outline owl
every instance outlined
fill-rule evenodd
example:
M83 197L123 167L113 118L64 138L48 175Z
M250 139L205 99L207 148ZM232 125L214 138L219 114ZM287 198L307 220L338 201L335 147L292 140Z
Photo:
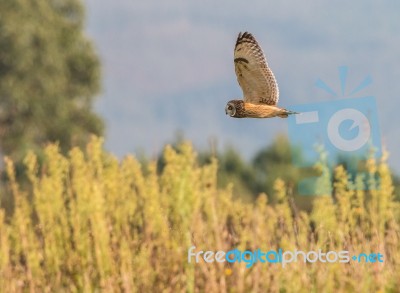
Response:
M290 114L299 114L277 106L279 98L279 91L277 83L273 73L267 64L266 59L262 50L258 43L252 34L246 32L244 33L239 33L234 50L234 64L238 82L243 92L243 100L232 100L228 102L225 108L226 115L236 118L269 118L276 117L287 118Z

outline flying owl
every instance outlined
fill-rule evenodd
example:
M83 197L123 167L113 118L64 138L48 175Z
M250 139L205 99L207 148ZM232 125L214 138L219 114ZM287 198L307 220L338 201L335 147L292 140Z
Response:
M244 33L239 33L234 50L234 64L238 82L243 92L243 100L232 100L228 102L225 108L226 114L236 118L268 118L277 117L286 118L291 114L297 114L299 113L280 108L277 105L279 98L279 91L277 83L273 73L267 64L266 59L262 50L258 43L252 34L246 32Z

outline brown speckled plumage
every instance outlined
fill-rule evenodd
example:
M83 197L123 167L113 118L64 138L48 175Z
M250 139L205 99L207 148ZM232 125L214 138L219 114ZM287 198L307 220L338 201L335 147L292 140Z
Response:
M238 82L242 89L243 93L243 100L235 100L229 101L225 109L227 114L235 118L269 118L278 116L284 118L291 114L298 114L276 106L279 100L279 89L274 75L272 71L268 66L266 59L262 50L258 43L252 34L246 32L244 33L239 33L236 43L234 53L234 58L235 70ZM229 109L232 107L239 107L235 108Z

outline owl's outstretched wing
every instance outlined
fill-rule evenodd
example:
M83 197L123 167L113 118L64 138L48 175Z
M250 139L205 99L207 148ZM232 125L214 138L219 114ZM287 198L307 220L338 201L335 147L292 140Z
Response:
M247 32L243 33L239 33L235 47L234 54L234 58L235 70L238 82L242 89L244 97L244 101L255 104L260 104L277 105L279 98L279 91L277 83L273 73L267 63L263 52L253 35Z

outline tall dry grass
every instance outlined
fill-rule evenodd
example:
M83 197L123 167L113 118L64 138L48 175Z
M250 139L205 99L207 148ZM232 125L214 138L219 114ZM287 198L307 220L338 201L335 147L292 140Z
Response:
M44 165L39 169L36 156L30 153L25 160L28 183L20 184L15 179L13 162L6 160L8 191L1 196L13 196L14 208L10 215L0 208L0 290L4 292L274 292L398 292L400 287L399 204L392 200L393 187L389 170L384 158L381 162L368 161L366 178L360 175L352 182L342 167L337 167L334 172L333 194L325 194L315 198L313 209L309 214L296 209L291 200L291 190L279 179L274 185L276 204L269 204L265 195L261 195L253 205L232 199L232 185L222 190L217 188L217 161L200 168L196 162L196 155L190 144L182 144L178 152L167 146L164 154L166 164L162 174L158 176L155 162L143 166L131 155L120 162L102 149L102 140L93 137L86 150L72 149L67 158L61 155L56 144L46 147ZM256 264L247 270L244 263L187 263L187 251L194 244L197 250L263 249L304 250L347 250L354 253L382 252L385 258L384 263L292 263L283 268L278 264ZM371 191L356 190L367 179ZM380 188L376 190L376 175L380 177Z

